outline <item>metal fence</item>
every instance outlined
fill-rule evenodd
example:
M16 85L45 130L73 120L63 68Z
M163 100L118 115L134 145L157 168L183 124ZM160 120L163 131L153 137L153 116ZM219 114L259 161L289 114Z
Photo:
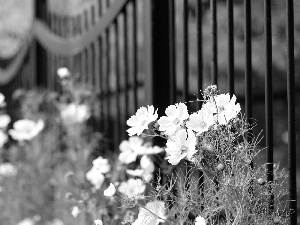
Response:
M193 11L195 20L191 24L190 20L191 9L188 0L149 0L145 1L137 0L99 0L84 10L78 15L62 15L50 11L45 0L37 0L36 5L36 18L33 28L35 43L23 61L22 72L17 73L14 80L1 88L5 93L9 93L18 86L23 87L26 83L28 88L38 85L53 89L58 88L55 80L56 69L62 66L68 67L73 74L80 73L82 82L88 83L100 92L100 117L104 119L100 126L100 130L113 139L115 148L126 135L126 120L142 105L152 104L159 109L159 114L163 114L163 110L170 104L181 101L187 102L196 98L192 95L204 88L204 84L219 84L224 91L234 94L239 87L235 86L237 77L235 67L235 40L234 0L220 1L213 0L207 1L193 1ZM295 87L294 42L294 0L286 0L286 59L287 63L286 74L286 91L282 96L287 98L288 147L289 177L290 206L291 210L297 210L296 177L296 148ZM272 40L272 17L271 12L272 0L264 0L265 72L265 88L264 92L265 118L265 145L267 146L268 180L272 181L274 129L273 107ZM252 23L251 0L243 0L238 4L244 4L244 25L243 29L244 43L244 94L240 96L244 104L244 110L247 118L253 118L253 108L255 93L253 93L252 40ZM219 2L226 4L227 26L227 74L220 74L218 68L220 51L218 47L218 6ZM210 12L210 62L209 73L204 67L204 48L208 48L203 43L203 14ZM195 49L191 49L190 43L191 35L195 35ZM196 56L195 67L191 67L191 51ZM291 217L291 224L297 224L297 214L293 213ZM197 109L201 106L194 103L187 106L191 109ZM177 65L181 65L180 72Z

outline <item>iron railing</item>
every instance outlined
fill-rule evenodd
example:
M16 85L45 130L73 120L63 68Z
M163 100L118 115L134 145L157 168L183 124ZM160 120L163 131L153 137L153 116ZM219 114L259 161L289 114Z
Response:
M77 15L61 15L46 8L46 0L37 0L36 5L36 18L33 29L37 47L29 53L30 64L37 67L33 72L32 65L28 71L24 72L26 79L35 80L27 87L32 87L34 83L52 89L57 89L55 76L57 67L65 66L69 68L73 74L80 74L82 82L88 83L100 93L100 117L103 118L99 130L113 139L115 148L126 135L126 120L142 105L152 104L159 109L159 114L163 115L163 110L170 104L180 101L187 102L195 99L194 95L204 88L204 84L218 84L222 91L227 91L231 94L238 94L244 106L244 112L250 123L254 115L254 108L258 93L262 94L265 107L265 146L267 146L268 180L273 181L274 135L274 117L273 98L277 96L273 89L272 56L272 19L271 14L272 0L264 0L265 72L265 90L259 93L253 85L254 77L252 53L253 49L251 0L245 0L239 4L244 3L244 28L243 32L244 40L244 84L240 82L237 87L237 79L241 79L236 68L234 7L236 3L232 0L227 0L227 74L220 73L219 62L221 51L218 45L218 11L223 1L195 1L191 10L191 1L185 0L149 0L145 1L137 0L99 0L94 4ZM296 122L294 38L294 0L286 0L286 26L287 68L286 72L287 88L283 98L287 97L288 148L290 208L297 211L296 174ZM204 14L210 12L210 39L208 44L204 31L203 22ZM24 86L19 81L23 75L17 75L15 79L17 85L12 82L1 88L5 93L9 93L18 86ZM207 65L206 47L210 44L210 66ZM291 218L291 224L295 225L297 221L297 213L292 213ZM200 104L188 103L189 109L199 109ZM191 12L195 8L195 22L191 22ZM191 39L196 40L195 49L191 49ZM196 59L191 67L192 53ZM237 92L237 88L245 90Z

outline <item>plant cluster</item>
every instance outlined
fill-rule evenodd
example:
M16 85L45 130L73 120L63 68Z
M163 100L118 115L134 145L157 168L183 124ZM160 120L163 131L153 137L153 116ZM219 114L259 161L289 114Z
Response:
M236 225L255 224L287 224L290 213L288 206L284 199L288 192L282 187L287 178L287 172L275 163L273 171L274 181L267 181L267 164L253 167L253 161L264 148L259 148L260 136L256 137L252 134L253 124L249 124L246 118L242 115L240 105L236 101L236 97L228 94L218 94L217 86L211 85L203 91L203 102L202 107L199 111L189 114L186 104L182 103L168 106L165 111L165 116L158 117L157 111L153 106L141 107L126 123L131 127L127 130L130 137L128 142L133 142L132 147L128 154L122 149L124 144L120 145L121 153L118 159L129 167L131 162L136 162L136 156L145 151L136 135L148 137L159 137L166 141L165 150L165 158L169 163L172 173L168 176L164 174L153 175L154 180L147 181L138 177L143 173L141 168L137 173L130 173L135 179L130 178L126 186L131 195L125 194L123 185L117 184L111 184L103 194L117 198L122 202L122 206L131 211L135 208L140 209L137 217L125 220L124 224L191 224L201 225L216 224ZM101 224L102 220L96 220L95 224ZM174 171L175 165L179 165Z

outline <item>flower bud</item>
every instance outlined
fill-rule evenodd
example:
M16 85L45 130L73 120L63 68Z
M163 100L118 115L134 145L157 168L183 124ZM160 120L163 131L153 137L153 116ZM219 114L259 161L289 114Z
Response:
M216 168L217 168L218 171L220 171L224 170L225 166L223 163L219 163L221 164L218 164Z
M257 180L258 184L263 185L265 185L266 181L262 178L260 178Z
M65 179L68 183L69 182L72 180L74 176L74 172L72 171L68 171L65 175Z
M65 198L69 200L73 198L73 196L71 192L67 192L65 195Z
M203 150L204 150L211 153L214 152L213 146L211 144L203 143L202 146Z

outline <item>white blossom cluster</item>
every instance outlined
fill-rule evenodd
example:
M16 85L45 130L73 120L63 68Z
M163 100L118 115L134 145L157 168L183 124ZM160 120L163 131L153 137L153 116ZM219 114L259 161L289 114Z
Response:
M236 98L234 94L231 98L229 94L210 94L205 100L200 110L191 114L189 114L187 107L185 103L176 103L178 104L168 106L165 111L165 116L158 118L157 110L155 111L153 106L143 107L137 110L136 114L127 120L127 125L132 126L127 131L130 136L137 134L138 135L142 134L148 127L151 123L155 123L154 127L158 127L156 134L165 138L167 138L167 141L165 150L167 154L167 161L173 165L177 165L184 158L191 160L193 156L199 149L197 149L197 138L210 129L214 129L218 125L226 125L233 119L237 117L241 109L240 104L236 102ZM213 91L217 86L212 86Z

